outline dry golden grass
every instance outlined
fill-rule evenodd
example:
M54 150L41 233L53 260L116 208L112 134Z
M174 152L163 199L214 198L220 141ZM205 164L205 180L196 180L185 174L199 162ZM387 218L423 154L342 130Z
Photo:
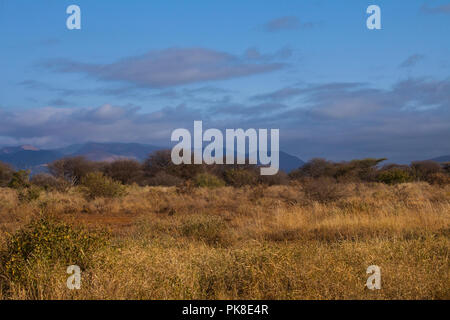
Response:
M449 249L450 241L450 187L431 186L426 183L412 183L395 186L379 184L349 184L340 184L343 196L336 201L321 203L308 199L300 185L244 188L191 189L185 192L173 188L129 186L124 198L86 200L75 188L66 193L43 193L40 198L28 203L19 202L15 190L0 189L0 242L4 247L7 233L13 233L35 217L49 215L64 221L83 225L93 230L107 228L112 234L111 246L97 252L90 268L82 272L82 289L71 291L66 288L66 267L57 261L45 261L29 267L36 278L33 283L15 283L4 279L0 292L1 299L450 299ZM380 266L382 274L382 290L371 291L365 288L367 267L374 264Z

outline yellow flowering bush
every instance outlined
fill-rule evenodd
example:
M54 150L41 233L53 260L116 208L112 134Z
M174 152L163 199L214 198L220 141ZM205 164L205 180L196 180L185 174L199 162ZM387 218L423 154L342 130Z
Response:
M225 182L216 176L212 174L206 173L202 173L197 175L196 175L194 179L194 184L199 187L205 187L209 188L220 187L225 186Z
M29 271L36 264L41 262L54 263L58 262L67 265L75 264L79 266L83 269L87 268L91 262L92 254L101 247L106 245L108 238L106 233L93 232L89 232L83 228L75 227L65 223L56 221L50 218L41 218L33 221L22 229L17 232L8 239L5 247L0 252L1 272L3 276L13 281L26 282Z
M88 198L92 199L100 197L113 198L123 196L125 193L125 188L120 182L116 181L100 172L93 172L87 174L81 181L82 186L81 189Z

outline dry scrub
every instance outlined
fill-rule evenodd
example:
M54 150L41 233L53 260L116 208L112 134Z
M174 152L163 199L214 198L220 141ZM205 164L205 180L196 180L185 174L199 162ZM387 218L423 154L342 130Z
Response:
M6 252L11 235L16 234L32 221L45 217L93 233L109 230L108 246L100 246L89 255L91 262L84 265L81 291L66 289L66 261L53 257L34 257L21 272L28 272L32 282L18 281L5 272L5 265L0 266L0 298L5 299L450 299L449 251L450 238L450 187L431 186L427 183L408 183L392 186L376 183L340 183L326 188L310 183L286 186L226 187L205 188L185 187L149 187L127 186L126 195L119 198L86 198L78 188L71 188L68 192L44 191L35 199L20 201L17 190L0 188L0 242L2 255ZM380 266L382 274L382 290L371 291L364 287L367 277L366 268L373 264Z

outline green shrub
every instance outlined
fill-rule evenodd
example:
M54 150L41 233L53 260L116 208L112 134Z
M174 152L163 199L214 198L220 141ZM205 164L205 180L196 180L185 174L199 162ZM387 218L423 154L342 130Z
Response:
M30 186L29 179L29 171L24 170L20 170L18 171L13 173L10 181L8 185L8 187L15 189L19 189L28 187Z
M18 192L18 200L21 202L30 202L39 198L41 193L41 188L40 188L36 186L29 186L31 187L19 189Z
M219 187L225 186L225 182L216 176L212 174L206 173L201 173L196 176L194 180L194 184L198 187L206 187L210 188Z
M393 168L393 169L382 171L378 173L377 178L378 181L381 182L388 184L395 184L408 182L413 180L413 178L407 171L397 168Z
M79 228L48 218L42 218L33 221L7 239L5 248L0 251L1 273L6 278L16 282L27 283L33 275L30 271L34 265L45 263L55 263L60 262L67 266L74 264L79 266L84 269L88 267L91 262L93 252L102 246L106 245L108 237L103 233L88 233L85 229Z
M32 175L31 181L30 181L32 185L39 187L47 191L53 191L53 190L61 192L65 192L70 188L71 184L66 180L62 178L56 178L53 176L49 174L44 173L40 173L33 176Z
M115 181L111 178L103 175L103 173L99 172L95 172L89 173L82 179L82 191L87 197L92 199L100 197L104 197L111 198L123 196L125 193L125 187L119 182Z
M224 172L224 176L225 182L229 185L236 187L240 187L246 185L253 185L257 184L259 178L257 173L256 172L252 170L240 169L231 169Z

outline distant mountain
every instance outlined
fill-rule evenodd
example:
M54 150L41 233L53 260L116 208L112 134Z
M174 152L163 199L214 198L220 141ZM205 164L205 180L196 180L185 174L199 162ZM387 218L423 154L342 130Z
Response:
M289 154L282 151L281 150L279 155L280 159L280 169L281 169L287 173L288 173L303 166L305 162L297 157Z
M279 154L279 165L280 169L287 173L288 173L303 166L305 162L297 157L282 151L280 151ZM224 148L223 154L226 155L226 151ZM235 158L237 157L237 153L235 150ZM259 160L259 155L258 158L258 164L261 164ZM248 158L248 154L245 154L245 157Z
M63 156L63 155L56 151L52 150L40 150L36 148L29 146L21 146L17 147L8 147L0 149L0 161L11 164L13 166L17 169L28 169L34 171L42 171L40 170L36 170L40 167L45 166L45 164L49 163Z
M5 147L1 149L0 150L0 154L10 154L15 153L21 151L39 151L39 149L31 145L24 145L20 146L10 147Z
M74 145L64 148L58 150L60 152L68 156L83 156L92 161L113 161L118 159L129 158L141 161L145 160L150 153L151 153L162 148L150 145L134 143L101 143L89 142L81 145Z
M432 161L441 162L450 162L450 155L444 155L446 156L442 156L431 159Z
M29 145L13 147L7 147L0 149L0 161L11 164L17 169L21 169L30 170L34 173L45 171L47 164L64 157L79 156L83 156L92 161L113 161L117 159L131 158L142 162L151 152L162 148L149 145L133 143L100 143L88 142L90 143L72 145L62 148L50 150L41 150Z
M87 142L89 143L71 145L67 147L50 150L41 150L29 145L14 147L7 147L0 149L0 161L8 163L12 165L17 169L28 169L35 173L45 171L47 164L64 157L79 156L83 156L92 161L113 161L119 159L129 158L141 161L145 160L154 151L164 149L160 147L150 145L134 143L105 143ZM302 166L305 163L300 159L287 153L280 151L280 169L286 172L289 172Z

